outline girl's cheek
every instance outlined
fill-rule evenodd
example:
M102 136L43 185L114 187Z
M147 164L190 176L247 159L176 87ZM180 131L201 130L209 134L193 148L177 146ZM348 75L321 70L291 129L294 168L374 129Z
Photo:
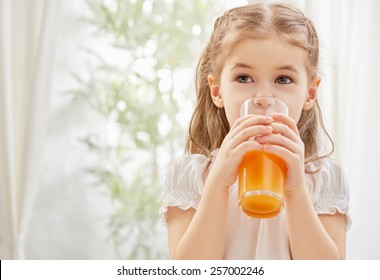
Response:
M289 117L297 124L299 122L301 115L302 111L298 112L289 112Z
M225 108L225 112L228 122L230 126L230 127L234 124L237 119L240 118L240 109L231 108L227 106Z

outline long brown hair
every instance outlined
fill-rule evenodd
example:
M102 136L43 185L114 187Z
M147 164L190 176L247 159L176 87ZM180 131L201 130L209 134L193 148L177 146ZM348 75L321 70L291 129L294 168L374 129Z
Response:
M197 103L190 124L186 147L186 152L192 154L196 153L205 155L209 157L212 151L220 147L230 128L224 110L214 105L211 96L207 78L210 73L216 77L220 77L224 62L234 44L245 38L261 38L276 35L297 46L301 47L306 51L308 59L308 74L310 79L316 77L318 71L319 51L319 45L317 33L313 24L301 11L289 5L283 4L251 4L245 6L232 9L225 13L215 21L213 32L202 53L196 69L196 81ZM321 130L327 137L332 145L331 151L322 157L330 156L334 149L333 141L325 129L320 108L317 101L311 110L303 110L297 126L305 146L305 163L321 158L318 154L320 134Z

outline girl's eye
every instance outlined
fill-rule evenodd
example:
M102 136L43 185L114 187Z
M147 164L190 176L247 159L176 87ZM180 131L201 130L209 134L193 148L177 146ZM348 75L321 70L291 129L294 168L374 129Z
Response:
M237 82L242 83L252 83L253 81L249 76L243 75L241 75L237 77L236 80Z
M292 83L292 81L289 77L282 75L280 76L277 78L276 78L275 82L281 84L288 84Z

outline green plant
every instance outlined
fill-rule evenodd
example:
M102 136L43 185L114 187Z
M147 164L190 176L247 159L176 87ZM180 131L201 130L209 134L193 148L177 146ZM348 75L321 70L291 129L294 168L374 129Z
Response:
M194 93L192 83L194 65L212 26L212 18L221 5L216 1L197 0L193 1L113 0L109 1L86 0L91 15L84 19L94 30L94 36L106 40L111 52L103 53L89 47L86 52L97 62L89 67L88 78L75 74L79 87L69 92L75 100L82 100L102 116L106 127L113 131L113 136L90 133L83 141L88 148L97 158L96 164L87 170L97 179L98 184L105 188L107 194L115 205L115 210L109 220L110 235L115 245L119 258L136 259L158 259L167 257L167 248L157 248L157 241L160 234L158 212L166 164L180 151L183 151L185 131L188 121L185 121L183 112L193 105ZM109 53L117 54L116 62L108 57Z

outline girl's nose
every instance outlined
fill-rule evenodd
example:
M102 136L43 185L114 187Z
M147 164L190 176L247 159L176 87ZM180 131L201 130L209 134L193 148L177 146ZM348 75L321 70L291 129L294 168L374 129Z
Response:
M275 100L273 98L269 97L256 97L254 100L254 102L255 106L265 108L273 107L275 103Z

